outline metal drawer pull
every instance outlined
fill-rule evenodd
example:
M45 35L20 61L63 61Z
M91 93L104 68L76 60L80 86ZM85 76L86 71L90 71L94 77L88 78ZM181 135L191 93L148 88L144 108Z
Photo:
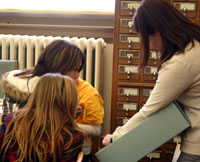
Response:
M155 76L157 75L157 72L153 71L155 72L151 73Z
M126 100L129 101L130 101L130 94L126 94Z
M132 46L131 47L132 41L133 40L128 40L129 46L128 44L128 48L131 48Z
M130 79L131 77L131 71L128 71L127 74L127 78Z
M130 64L131 63L131 59L134 57L131 55L126 56L128 57L128 63Z

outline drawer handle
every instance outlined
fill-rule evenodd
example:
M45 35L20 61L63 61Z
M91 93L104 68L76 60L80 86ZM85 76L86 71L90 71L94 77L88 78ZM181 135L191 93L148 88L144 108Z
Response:
M130 64L131 63L131 59L134 57L130 55L128 57L128 63Z
M130 101L130 94L128 92L126 95L126 100L129 101Z
M156 55L155 57L154 55L153 60L155 60L156 62L157 58Z
M128 44L128 48L131 48L132 46L131 47L132 41L130 40L128 40L129 46Z
M183 12L187 12L187 8L184 7L183 10Z
M155 72L151 73L155 76L157 75L157 72L153 71Z
M132 12L134 9L134 7L132 6L129 8Z
M125 109L126 113L125 115L128 117L129 113L129 109L125 108L127 109Z
M131 71L127 71L127 78L130 79L131 77Z

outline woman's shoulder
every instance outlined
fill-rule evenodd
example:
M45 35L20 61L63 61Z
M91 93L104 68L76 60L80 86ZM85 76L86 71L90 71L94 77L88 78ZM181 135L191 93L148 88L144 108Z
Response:
M170 58L170 59L163 63L160 69L159 74L162 72L171 71L177 71L181 74L183 74L188 73L188 77L190 73L191 76L195 76L198 75L199 77L200 68L199 59L198 59L200 56L199 50L200 52L200 44L198 41L194 41L194 47L192 44L192 42L191 42L188 44L183 52L177 53Z
M188 43L188 44L185 48L183 52L176 52L170 59L163 63L164 65L173 64L173 63L176 64L183 64L185 66L189 64L191 62L193 64L195 62L196 58L200 56L199 49L200 51L200 42L199 42L195 40L194 41L193 43L192 41Z

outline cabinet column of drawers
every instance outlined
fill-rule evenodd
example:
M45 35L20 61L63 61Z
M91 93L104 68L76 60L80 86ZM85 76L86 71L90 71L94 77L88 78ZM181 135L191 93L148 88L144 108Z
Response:
M139 35L132 30L132 18L134 14L135 10L139 5L141 1L139 0L116 0L115 16L114 37L114 45L113 68L112 95L111 123L111 132L113 132L117 126L125 124L129 118L135 114L144 104L147 100L155 84L157 77L157 71L158 55L155 51L151 51L149 60L147 65L143 72L138 72L138 67L141 61L142 55L141 41ZM172 160L173 155L176 144L180 142L180 135L178 135L166 143L158 148L141 160L141 162L152 161L164 162ZM173 5L178 9L192 21L200 24L200 1L196 0L164 0Z

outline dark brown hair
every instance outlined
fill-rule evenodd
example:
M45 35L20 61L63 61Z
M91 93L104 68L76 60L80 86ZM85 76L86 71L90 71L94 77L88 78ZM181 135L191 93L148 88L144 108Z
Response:
M82 70L85 64L85 56L81 50L75 45L65 40L60 39L62 40L56 40L52 42L43 50L38 59L36 66L32 69L26 69L21 72L22 73L17 74L17 76L22 76L26 74L30 74L29 76L33 77L36 76L41 76L47 73L60 73L64 75L70 70L74 70L78 68L78 72Z
M161 36L162 40L162 47L160 60L159 65L159 69L163 63L171 58L175 53L184 52L185 47L189 44L187 43L191 42L194 46L194 39L200 42L200 26L194 23L189 20L173 6L163 0L143 0L137 10L135 15L133 17L133 26L134 30L140 34L143 43L142 47L144 51L142 62L139 68L140 70L145 67L149 58L149 36L155 34L155 32L159 32Z

